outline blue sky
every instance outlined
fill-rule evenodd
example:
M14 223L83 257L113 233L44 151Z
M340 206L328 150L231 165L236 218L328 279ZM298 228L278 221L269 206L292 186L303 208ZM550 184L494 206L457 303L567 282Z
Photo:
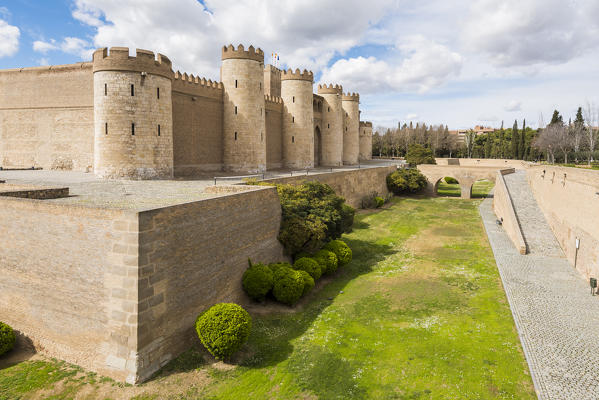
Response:
M361 93L362 118L381 126L393 126L400 122L446 123L452 128L464 128L479 124L499 126L503 119L508 127L517 119L533 126L549 118L555 107L568 119L580 105L596 114L599 109L599 80L595 77L599 58L599 3L595 0L372 0L285 0L108 0L5 0L0 6L0 69L47 64L65 64L89 59L93 48L119 46L144 48L169 55L176 69L217 80L221 46L228 43L252 45L265 49L267 63L272 52L280 53L281 67L306 68L314 71L316 83L341 83L346 91Z

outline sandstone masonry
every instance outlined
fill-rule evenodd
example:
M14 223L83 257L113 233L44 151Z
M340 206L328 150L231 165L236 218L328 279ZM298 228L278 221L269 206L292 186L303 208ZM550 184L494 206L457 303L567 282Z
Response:
M220 83L184 73L173 72L171 61L164 55L137 48L135 56L130 56L128 48L97 49L91 62L62 66L26 68L0 71L0 166L6 168L31 168L91 171L103 178L148 179L195 175L207 171L226 171L254 173L277 168L307 168L353 164L371 158L372 124L360 122L359 94L344 94L341 85L323 85L318 88L318 95L313 93L313 73L305 70L282 71L271 65L264 66L264 54L261 49L223 46Z

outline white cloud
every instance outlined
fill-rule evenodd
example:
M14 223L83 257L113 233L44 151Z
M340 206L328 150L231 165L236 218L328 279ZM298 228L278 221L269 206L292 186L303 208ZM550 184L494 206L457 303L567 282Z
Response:
M93 49L90 43L82 39L74 37L66 37L59 43L53 39L49 41L34 41L33 46L33 50L40 53L45 54L50 51L61 51L64 53L81 57L84 60L90 60L93 52Z
M19 46L20 31L18 27L10 25L4 20L0 19L0 57L8 57L13 55L17 53ZM1 8L3 9L2 15L6 15L8 12L5 8Z
M73 17L85 24L97 28L93 39L95 47L127 46L131 48L144 48L166 54L174 62L176 67L188 72L211 76L217 75L220 57L220 48L228 43L260 46L269 56L272 51L280 54L281 63L289 66L317 70L324 68L336 53L343 53L361 42L368 29L385 16L385 12L397 5L395 0L380 0L369 2L358 0L336 0L325 2L318 0L290 1L268 0L205 0L206 8L196 0L179 0L176 5L166 1L154 0L125 2L113 0L76 0L74 4Z
M575 1L553 0L478 0L471 3L469 16L464 25L465 29L462 32L464 41L471 50L485 54L493 64L500 66L509 66L530 65L540 63L562 63L579 56L588 50L597 46L595 38L598 32L599 7L596 0L579 0Z
M445 46L427 39L422 36L407 37L398 47L399 51L406 56L397 62L380 60L373 57L361 57L339 60L329 68L324 71L320 82L339 82L348 88L355 89L361 93L374 93L382 91L411 92L418 92L422 93L441 85L451 78L459 74L462 64L462 57Z
M504 108L504 110L508 112L512 112L521 111L522 109L522 103L519 101L515 100L511 100Z
M408 114L406 116L407 121L408 120L417 120L419 118L418 114L412 113Z
M33 42L33 50L40 53L45 54L49 51L52 50L56 50L59 48L56 44L56 40L51 40L47 42L39 40Z

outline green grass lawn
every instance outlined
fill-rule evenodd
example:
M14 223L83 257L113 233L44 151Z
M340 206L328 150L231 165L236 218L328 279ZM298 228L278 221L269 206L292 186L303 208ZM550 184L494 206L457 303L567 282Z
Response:
M444 182L446 181L441 180L438 185L437 192L438 196L451 197L461 197L461 190L459 184L449 184ZM484 198L487 194L494 184L490 181L486 180L480 180L475 182L472 188L472 198Z
M394 198L391 207L357 214L354 233L343 236L354 252L354 260L342 269L325 285L311 294L293 311L258 313L262 305L251 306L254 327L248 343L232 365L216 363L199 347L190 350L171 363L152 381L136 387L120 385L56 362L28 361L0 370L0 399L27 398L71 399L75 393L87 398L181 399L532 399L536 397L494 261L477 209L480 202L440 198ZM40 372L45 368L51 371L50 375Z

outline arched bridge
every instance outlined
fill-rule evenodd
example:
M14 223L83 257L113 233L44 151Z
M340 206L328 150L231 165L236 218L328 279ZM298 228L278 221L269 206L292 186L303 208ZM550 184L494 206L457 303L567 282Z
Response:
M441 179L445 177L453 177L458 181L461 189L461 198L470 199L472 194L472 187L475 182L479 180L486 179L495 183L496 174L498 170L506 168L494 167L463 166L455 165L436 165L422 164L417 167L420 172L426 176L429 182L427 189L428 194L434 196L437 192L437 187Z

